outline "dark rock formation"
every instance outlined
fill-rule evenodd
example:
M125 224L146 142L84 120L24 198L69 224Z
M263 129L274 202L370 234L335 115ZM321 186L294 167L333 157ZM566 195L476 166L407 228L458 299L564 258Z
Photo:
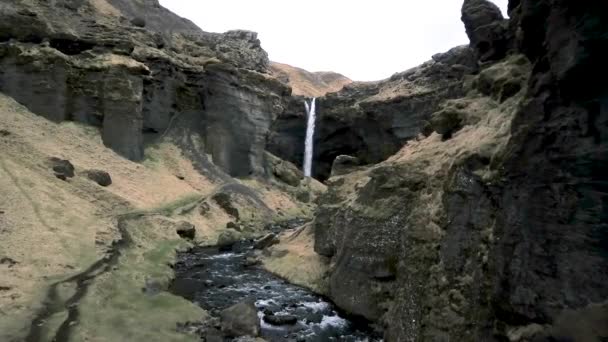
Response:
M261 331L260 321L257 315L257 310L253 301L248 301L246 302L240 303L226 309L221 312L221 329L224 334L230 337L249 336L256 337L260 335Z
M608 42L608 3L537 0L510 1L510 21L506 23L488 1L466 1L462 16L483 69L464 84L467 95L438 104L429 126L428 137L410 143L387 161L370 168L330 179L328 192L322 197L314 223L316 252L332 258L329 296L345 310L384 324L386 341L601 341L608 338L608 275L608 234L608 169L608 86L602 81L608 74L605 46Z
M510 29L509 25L509 21L504 19L500 9L493 3L487 0L465 0L462 9L462 21L464 22L466 31L470 39L471 47L476 50L479 61L484 62L498 60L504 57L513 44L513 33Z
M143 159L144 145L163 139L171 139L183 148L202 172L217 174L210 160L232 176L260 175L264 173L264 151L266 134L275 116L282 112L282 97L289 94L289 88L267 73L269 60L254 32L232 31L222 34L203 32L192 23L173 14L160 6L157 1L139 1L109 0L103 7L97 2L60 0L52 2L37 0L30 3L19 2L0 7L0 90L26 106L35 113L57 122L69 120L100 127L104 144L124 156L135 161Z
M112 184L112 180L110 175L108 172L100 170L88 170L84 172L84 173L88 179L89 179L95 182L99 185L105 187L106 187Z
M314 177L323 180L329 177L334 159L340 155L351 155L356 157L364 164L378 163L398 151L405 143L421 133L432 113L436 111L440 102L447 99L463 96L463 80L466 75L473 73L477 70L477 63L471 50L467 47L457 47L443 54L434 55L432 60L420 66L404 72L396 74L389 79L380 82L354 83L346 86L340 92L329 94L317 100L317 129L315 134ZM284 111L272 125L267 148L273 154L298 166L302 165L306 124L303 98L294 97L285 107Z

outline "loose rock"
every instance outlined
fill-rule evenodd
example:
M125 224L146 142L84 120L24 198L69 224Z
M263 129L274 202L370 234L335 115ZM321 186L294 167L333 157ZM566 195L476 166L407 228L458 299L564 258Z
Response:
M87 176L88 180L89 179L101 186L106 187L112 184L112 181L111 177L108 172L105 171L92 169L93 170L88 170L83 173Z
M49 161L54 172L56 177L63 180L67 180L67 178L71 178L75 175L74 171L75 169L69 160L63 160L59 158L53 157L49 159Z
M178 224L178 225L176 229L176 232L181 238L186 239L193 240L195 237L196 233L196 229L194 225L188 222L184 221L183 221Z

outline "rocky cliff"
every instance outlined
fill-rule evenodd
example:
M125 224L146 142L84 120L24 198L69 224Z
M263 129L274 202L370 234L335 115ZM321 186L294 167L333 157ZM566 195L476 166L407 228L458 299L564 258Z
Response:
M266 72L269 61L254 32L233 31L222 34L207 33L163 8L155 0L139 1L109 0L61 0L57 1L13 1L0 3L0 90L16 99L34 112L54 121L76 121L99 127L102 132L104 144L131 160L142 160L144 147L176 131L184 148L204 171L210 160L233 176L244 176L263 173L265 136L275 116L282 111L282 96L289 94L289 89Z
M415 116L427 111L428 131L415 140L406 128L399 136L411 138L402 149L397 140L379 139L376 144L387 143L397 153L375 166L352 168L348 174L329 178L329 192L321 198L314 225L316 252L331 259L329 296L348 311L378 322L385 328L386 341L602 341L608 338L608 280L604 271L608 266L607 173L605 169L608 143L608 88L601 80L607 74L605 45L608 38L608 8L601 2L542 1L512 0L509 5L511 19L504 19L498 8L486 0L465 0L462 15L479 71L455 80L451 99L416 109ZM341 150L359 156L366 146L364 137L358 143L352 151ZM402 100L405 108L414 106L416 97ZM372 109L386 113L386 107L376 101ZM379 122L364 126L372 133ZM323 154L324 133L318 140ZM446 100L431 91L435 101ZM364 112L366 101L355 107ZM326 108L331 96L320 102ZM352 124L343 131L353 131Z

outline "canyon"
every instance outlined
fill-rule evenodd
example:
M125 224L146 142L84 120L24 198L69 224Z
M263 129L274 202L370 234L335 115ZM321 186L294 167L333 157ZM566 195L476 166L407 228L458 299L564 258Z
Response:
M162 7L157 0L0 0L0 341L185 341L208 340L262 341L258 328L234 337L234 310L218 313L172 290L184 279L195 281L198 292L211 282L177 273L200 269L217 255L195 260L197 248L213 247L236 252L238 265L225 266L234 275L266 271L334 303L339 313L363 324L386 341L603 341L608 339L608 182L608 90L603 79L607 76L608 4L590 1L548 0L509 0L508 19L488 0L464 0L460 15L471 44L433 55L426 63L377 82L357 82L332 72L313 73L269 60L254 31L207 32ZM303 174L307 119L304 102L317 97L312 177Z

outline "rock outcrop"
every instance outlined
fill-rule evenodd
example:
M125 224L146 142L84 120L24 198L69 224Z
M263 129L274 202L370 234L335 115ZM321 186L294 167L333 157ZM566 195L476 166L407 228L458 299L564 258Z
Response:
M332 259L329 295L343 309L383 324L387 341L600 341L608 337L605 323L608 319L608 279L604 271L608 266L606 199L608 131L608 87L600 81L607 74L606 53L601 47L608 40L608 6L602 2L573 4L567 1L510 1L510 21L505 21L488 1L465 1L462 14L476 55L483 63L479 73L465 80L461 94L435 107L425 133L429 136L410 141L385 162L329 179L329 191L322 197L314 223L316 252Z
M289 89L267 72L269 61L255 33L246 31L231 31L224 34L205 33L188 21L169 12L155 1L93 0L47 2L39 0L0 5L0 90L25 105L34 112L56 122L75 121L98 127L102 132L104 144L127 158L137 161L144 157L144 146L168 138L178 141L202 171L210 172L209 160L232 176L246 176L263 173L265 141L267 132L275 116L282 112L282 97L289 94Z
M334 159L340 155L351 155L356 157L364 164L378 163L398 151L405 142L414 138L424 130L432 113L436 111L440 102L447 99L464 96L463 83L465 77L477 71L477 62L471 49L463 46L455 48L445 53L435 55L432 60L418 67L395 75L385 81L362 83L356 82L345 86L343 90L317 99L317 129L315 133L314 177L323 180L329 177ZM298 166L302 165L306 124L305 113L303 109L303 98L294 97L272 125L267 148L273 154Z

